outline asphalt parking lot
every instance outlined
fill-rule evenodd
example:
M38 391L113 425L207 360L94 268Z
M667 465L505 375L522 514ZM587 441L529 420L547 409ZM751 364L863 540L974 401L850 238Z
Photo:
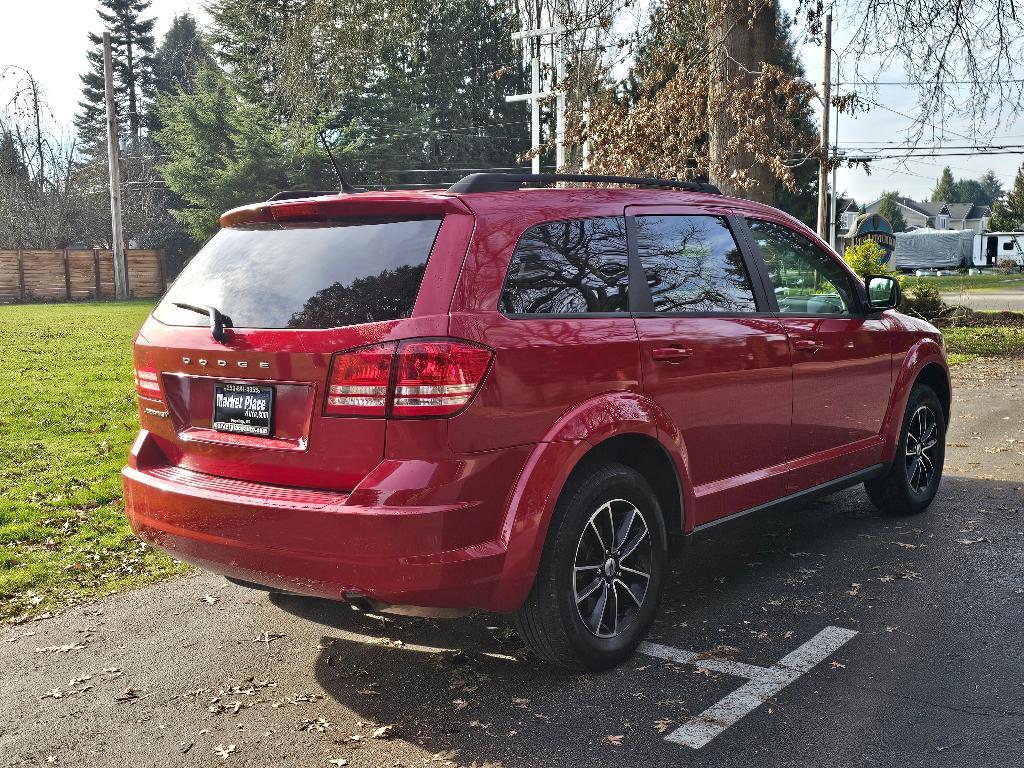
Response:
M932 510L914 519L881 519L859 487L771 517L734 524L687 548L674 569L646 651L618 669L600 676L569 676L551 670L528 657L505 619L485 614L453 621L366 617L323 601L261 596L202 573L106 599L46 620L2 628L0 635L0 764L102 766L420 766L424 765L495 766L1020 766L1024 756L1024 360L976 363L956 369L954 419L948 439L946 476Z

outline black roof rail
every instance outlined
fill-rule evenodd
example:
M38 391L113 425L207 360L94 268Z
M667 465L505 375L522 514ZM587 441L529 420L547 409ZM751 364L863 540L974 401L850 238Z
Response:
M454 193L465 193L507 191L520 189L524 184L550 184L558 182L625 184L646 187L672 188L711 194L722 194L718 187L709 183L627 176L548 173L534 174L486 173L476 173L465 176L447 190Z
M283 190L268 198L267 202L305 198L347 194L339 190Z

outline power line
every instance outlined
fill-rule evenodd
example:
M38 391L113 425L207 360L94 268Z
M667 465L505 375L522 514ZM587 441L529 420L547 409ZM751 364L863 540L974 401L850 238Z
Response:
M973 137L958 133L954 131L940 127L932 122L918 119L868 98L857 94L849 94L865 101L874 106L890 112L909 120L913 123L920 123L930 126L934 129L944 133L948 133L959 138L969 141L974 141Z
M896 86L949 85L984 85L1007 84L1017 84L1024 85L1024 79L998 79L994 80L985 80L981 82L972 80L962 80L934 81L928 80L906 81L876 81L866 80L838 81L831 83L836 86L862 85L873 86Z
M847 147L839 148L843 151L870 151L870 147L877 151L883 151L899 149L905 149L909 152L955 150L967 150L972 149L984 152L991 150L1024 149L1024 144L1004 144L998 145L994 144L946 145L915 145L911 146L900 143L888 143L856 142Z
M899 159L915 157L979 157L1003 155L1024 155L1024 149L1005 150L997 150L993 151L981 150L974 152L926 152L918 154L884 155L877 155L877 159Z
M499 171L516 171L528 169L530 166L517 166L515 167L466 168L449 167L443 168L417 169L396 168L370 169L369 172L374 173L436 173L459 172L476 172Z

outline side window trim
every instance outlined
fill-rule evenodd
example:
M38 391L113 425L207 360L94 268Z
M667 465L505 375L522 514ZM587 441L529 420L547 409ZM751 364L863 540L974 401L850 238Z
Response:
M731 231L741 251L752 284L759 313L772 314L777 313L777 303L773 291L769 289L769 284L766 280L766 274L758 251L753 246L753 240L743 217L736 215L726 217Z
M777 313L777 305L772 306L773 295L766 288L758 261L748 239L745 222L739 215L714 212L699 212L688 209L673 214L668 206L658 206L659 214L635 213L625 213L629 267L629 301L630 313L639 317L755 317L761 315L771 315ZM652 295L639 254L636 219L637 215L692 216L711 216L723 219L739 249L750 280L756 308L756 312L656 312Z
M841 267L849 289L856 299L858 305L852 308L851 314L822 313L816 314L793 312L780 312L772 281L766 263L749 226L749 221L762 221L768 224L784 228L804 238L814 250L821 250L815 243L787 225L770 220L748 215L741 218L743 230L748 244L754 254L761 280L776 315L790 317L827 317L848 318L852 316L862 316L866 314L866 290L861 282L853 279L846 270ZM828 258L833 258L831 254L824 252Z
M743 249L753 266L751 271L757 275L757 281L767 311L775 315L779 315L779 306L766 264L748 224L748 217L742 216L732 216L732 220L736 230L740 235Z
M655 310L653 298L639 254L638 246L637 227L634 215L625 215L625 225L627 240L627 246L629 277L629 295L628 305L631 314L653 314Z

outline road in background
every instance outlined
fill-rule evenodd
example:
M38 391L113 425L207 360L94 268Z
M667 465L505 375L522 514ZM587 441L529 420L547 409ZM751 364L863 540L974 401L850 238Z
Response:
M596 676L563 675L528 657L504 617L484 614L459 620L373 619L325 601L263 596L202 573L105 599L46 620L2 628L0 635L0 765L149 766L482 766L816 766L1015 766L1024 764L1024 662L1020 653L1024 606L1024 360L1011 359L958 366L946 475L934 506L921 517L879 518L860 487L775 516L734 523L688 548L675 564L650 642L729 660L718 668L773 667L831 626L858 633L698 750L664 738L735 691L746 681L703 664L638 655L615 671Z
M942 292L941 296L944 303L951 305L959 305L968 306L976 310L1024 311L1024 284L1017 284L1012 287L996 290L987 289L979 290L969 290L961 292Z

